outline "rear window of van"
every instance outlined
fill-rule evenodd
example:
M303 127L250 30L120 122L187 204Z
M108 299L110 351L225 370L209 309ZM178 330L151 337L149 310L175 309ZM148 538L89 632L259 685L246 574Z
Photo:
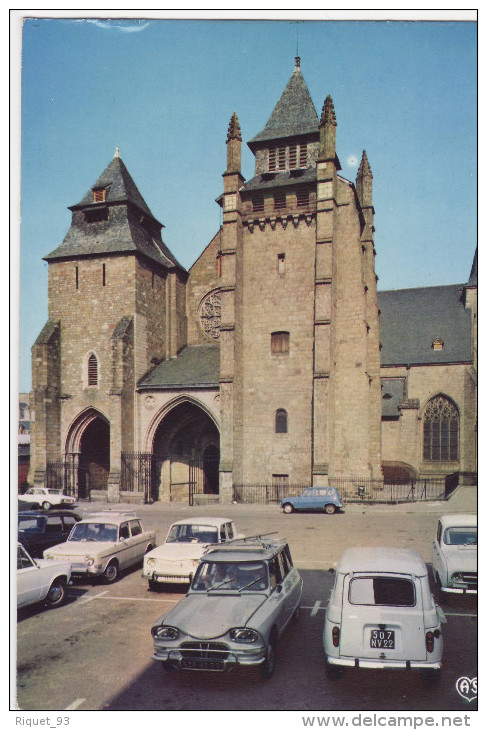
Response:
M349 594L349 603L357 605L374 605L404 607L411 607L416 604L415 587L411 580L404 578L371 576L354 578L350 581Z

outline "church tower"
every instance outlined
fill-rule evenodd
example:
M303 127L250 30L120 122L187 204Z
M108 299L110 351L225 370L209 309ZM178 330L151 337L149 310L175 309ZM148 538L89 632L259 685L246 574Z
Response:
M380 405L379 340L373 241L372 175L365 153L356 186L339 175L340 165L336 152L336 118L332 97L326 97L320 121L307 88L297 56L294 72L263 130L248 143L255 157L255 176L245 183L240 171L240 131L233 116L229 131L227 170L224 174L223 217L223 253L221 346L222 478L232 484L323 485L332 477L380 478Z
M33 387L31 399L35 417L30 481L39 484L52 483L60 473L70 489L81 498L107 489L109 501L118 501L123 455L138 449L134 403L134 391L138 379L160 360L175 357L186 341L185 289L187 274L161 240L161 225L151 213L119 155L118 147L114 158L78 205L71 206L72 222L63 243L45 258L49 265L49 319L33 346Z

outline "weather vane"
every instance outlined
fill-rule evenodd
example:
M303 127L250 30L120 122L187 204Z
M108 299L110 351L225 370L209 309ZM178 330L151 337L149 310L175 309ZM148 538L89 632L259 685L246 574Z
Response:
M303 21L297 20L295 20L290 22L296 25L296 57L299 58L299 26Z

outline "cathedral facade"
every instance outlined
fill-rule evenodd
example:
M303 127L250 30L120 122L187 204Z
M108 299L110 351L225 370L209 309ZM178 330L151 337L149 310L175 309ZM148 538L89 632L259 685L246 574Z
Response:
M473 480L476 470L476 346L477 266L475 258L468 281L457 285L378 292L375 270L373 176L365 150L354 182L343 178L336 148L337 123L332 99L328 96L318 117L297 60L295 69L264 129L247 143L255 157L255 175L246 182L241 171L241 130L234 112L226 134L227 164L220 196L223 225L187 272L161 240L162 226L149 209L117 151L114 158L80 203L71 206L72 224L62 244L44 258L49 263L49 318L33 347L32 422L30 483L58 485L80 497L104 497L114 502L131 498L186 501L190 493L229 503L252 484L277 488L328 484L340 479L380 484L398 478L418 479L441 475Z

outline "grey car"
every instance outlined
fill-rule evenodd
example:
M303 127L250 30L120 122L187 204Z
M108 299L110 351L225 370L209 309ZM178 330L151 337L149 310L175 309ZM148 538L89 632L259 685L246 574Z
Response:
M286 539L266 539L261 537L234 541L208 550L203 557L187 594L180 603L157 621L152 628L154 647L153 661L161 662L165 669L204 671L227 671L238 666L247 667L258 667L263 678L269 678L274 673L277 643L287 625L298 616L302 592L302 580L293 563Z

